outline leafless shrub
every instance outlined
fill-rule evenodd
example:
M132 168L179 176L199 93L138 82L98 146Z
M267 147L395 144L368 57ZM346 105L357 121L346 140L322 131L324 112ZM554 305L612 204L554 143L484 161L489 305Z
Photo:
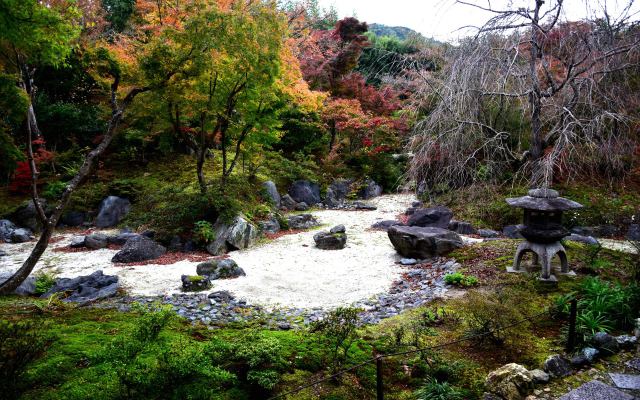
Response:
M629 171L635 143L634 130L638 125L637 94L628 88L638 74L640 34L637 24L630 22L631 15L626 8L617 20L605 13L601 19L572 22L562 20L563 0L554 1L546 8L541 0L533 0L531 9L518 8L499 10L473 5L494 12L494 17L478 30L476 37L466 39L446 54L448 61L440 75L425 75L422 84L424 92L432 91L436 103L416 126L409 148L415 154L408 173L410 178L432 190L440 186L457 187L480 181L504 180L514 173L521 178L527 177L531 186L548 186L557 178L569 179L579 176L595 174L609 178L622 178Z

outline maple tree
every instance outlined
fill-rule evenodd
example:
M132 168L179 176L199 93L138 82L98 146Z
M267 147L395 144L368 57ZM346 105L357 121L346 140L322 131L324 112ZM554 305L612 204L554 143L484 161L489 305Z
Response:
M151 27L147 26L129 36L124 35L106 43L100 40L84 42L84 49L89 71L105 91L105 98L112 111L105 131L100 137L97 146L87 153L74 177L70 180L51 213L46 215L38 196L36 163L38 152L33 151L33 144L39 144L32 137L32 126L37 126L31 106L27 115L27 141L28 158L31 174L31 185L32 199L43 231L29 256L18 270L7 280L0 285L0 294L10 293L27 278L47 247L54 229L73 193L86 178L99 158L103 154L118 132L118 127L131 103L141 94L160 89L172 81L188 75L195 44L178 34L172 25ZM1 37L2 43L16 48L18 66L25 69L27 60L36 60L42 63L63 63L71 50L73 41L79 32L77 20L65 18L67 12L76 15L70 2L50 3L46 4L34 1L21 3L27 10L16 6L9 8L0 8L0 21L4 21L11 29ZM21 86L28 95L33 93L29 86L33 87L29 74L29 81L25 83L23 71ZM58 38L50 35L56 32L60 33Z

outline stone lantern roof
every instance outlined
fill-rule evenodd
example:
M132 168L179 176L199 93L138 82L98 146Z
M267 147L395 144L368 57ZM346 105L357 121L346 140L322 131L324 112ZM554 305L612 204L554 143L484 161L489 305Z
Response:
M506 201L512 207L542 211L565 211L574 209L578 209L584 207L579 203L559 196L559 193L555 190L547 188L540 188L538 189L533 189L528 191L528 195L516 198L507 198Z

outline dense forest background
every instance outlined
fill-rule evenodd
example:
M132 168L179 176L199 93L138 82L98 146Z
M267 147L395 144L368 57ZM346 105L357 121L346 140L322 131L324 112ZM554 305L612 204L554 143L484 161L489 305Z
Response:
M528 48L517 45L518 34L494 31L454 45L434 41L406 28L363 23L355 18L338 19L335 10L324 10L313 0L276 2L123 0L85 1L14 2L3 1L4 29L0 38L0 113L0 181L4 187L1 214L6 214L31 194L30 150L37 172L36 185L44 198L57 200L80 170L87 155L108 136L105 149L70 199L70 209L92 211L106 194L120 194L140 203L130 218L132 226L151 226L172 231L189 230L195 221L241 210L258 215L261 196L256 184L269 178L285 189L295 179L311 179L325 188L335 178L374 179L387 191L414 189L428 197L479 184L489 187L527 184L533 162L543 159L544 184L576 182L605 184L623 189L637 185L639 169L637 27L630 19L556 23L539 45L543 56L538 63L538 89L554 92L542 101L542 122L535 121L546 137L531 144L531 106L527 101L527 82L508 64L529 68Z

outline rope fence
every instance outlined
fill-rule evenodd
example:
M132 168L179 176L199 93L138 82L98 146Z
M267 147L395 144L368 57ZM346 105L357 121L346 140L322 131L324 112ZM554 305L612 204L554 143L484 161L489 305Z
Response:
M385 354L381 354L326 377L308 383L288 391L269 398L269 400L281 399L285 397L333 379L371 363L376 363L376 386L377 400L384 400L384 389L382 371L382 359L398 356L439 349L488 336L500 331L511 328L529 322L536 318L549 313L550 309L548 306L544 311L508 325L482 333L463 337L453 341L441 344L409 350ZM570 304L569 331L567 346L567 351L572 351L574 346L575 326L577 303L574 298Z

